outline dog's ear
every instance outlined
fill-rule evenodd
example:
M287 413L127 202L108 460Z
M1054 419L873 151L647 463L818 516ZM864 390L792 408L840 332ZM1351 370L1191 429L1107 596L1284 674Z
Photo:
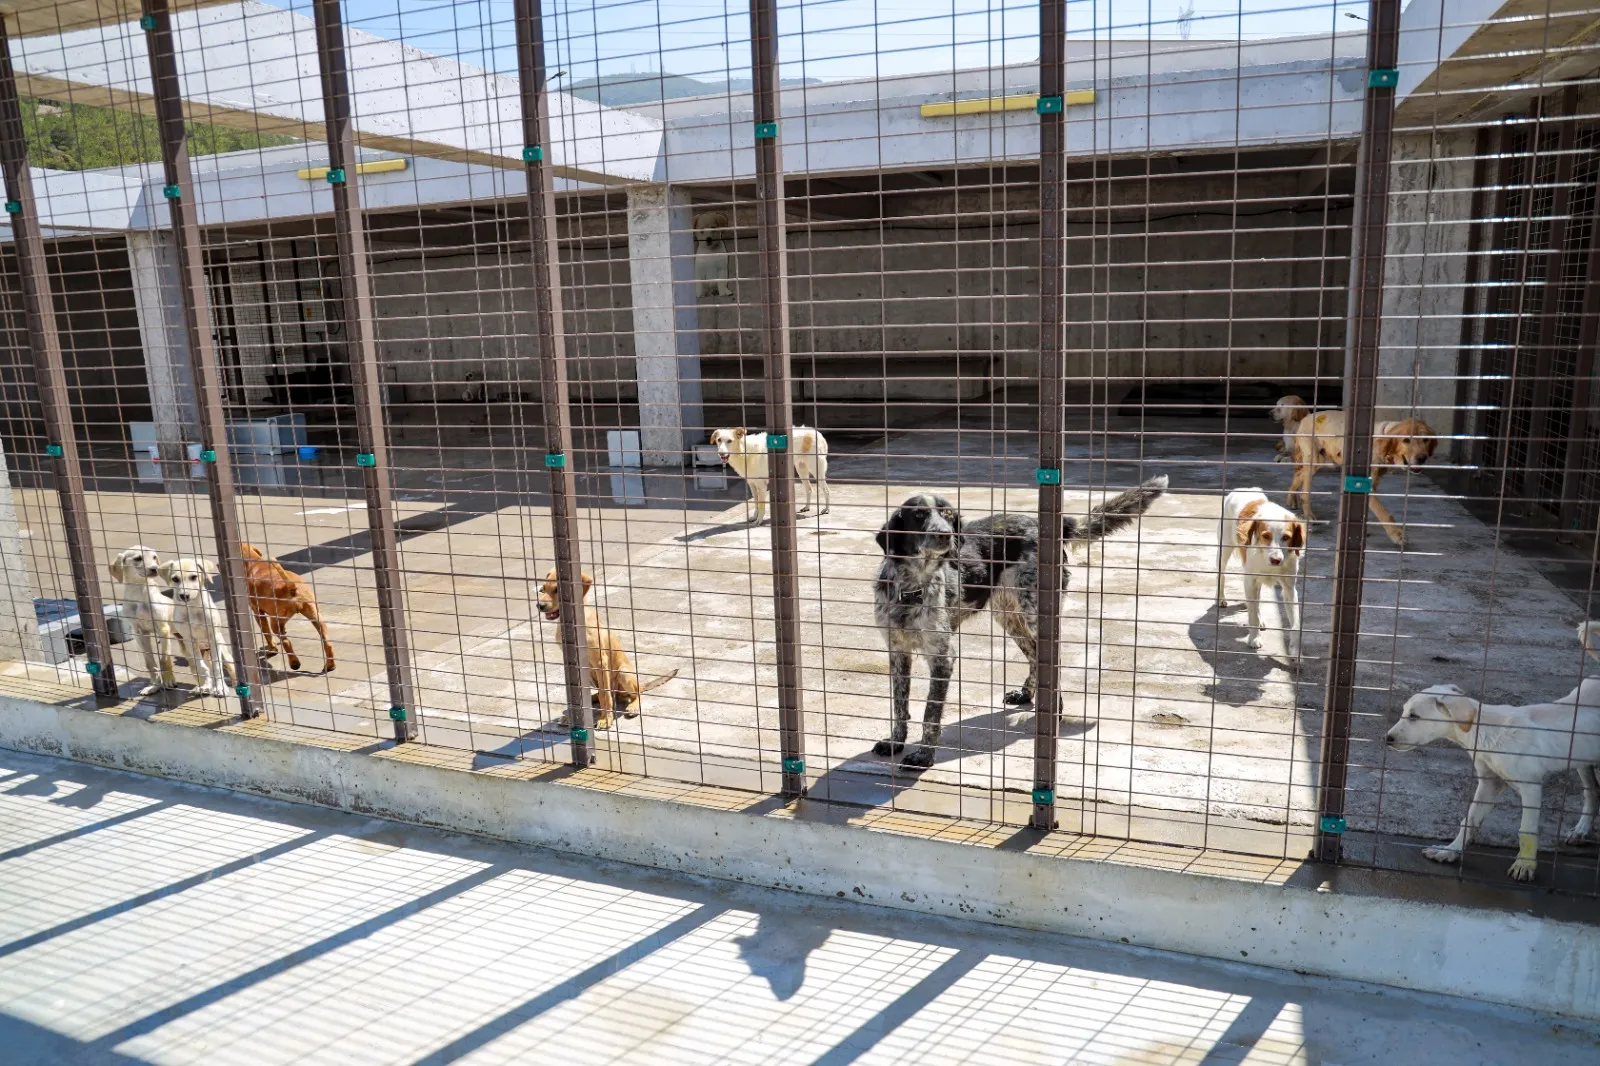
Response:
M176 571L176 560L172 560L161 563L158 568L158 573L163 581L170 583Z
M1437 448L1438 444L1437 438L1432 436L1424 437L1427 458L1433 457Z
M1301 551L1305 548L1306 534L1304 523L1299 521L1290 521L1288 532L1288 543L1292 550Z
M113 558L109 566L109 572L113 580L120 583L126 581L126 564L123 553Z
M215 579L219 574L219 569L214 561L207 559L199 560L202 571L208 579Z
M1467 696L1443 695L1435 699L1461 732L1469 732L1475 724L1479 710L1479 702Z
M592 587L593 583L593 578L589 573L585 572L581 574L582 590L580 594L580 599L588 593Z
M1251 516L1238 518L1235 534L1235 543L1242 546L1254 544L1257 527L1261 525L1260 521Z
M954 535L960 536L964 529L964 521L958 508L939 497L938 502L938 509L940 514L950 526Z
M887 536L889 532L889 527L886 523L876 534L875 539L881 551L887 554Z
M748 434L748 430L744 427L737 427L732 430L732 434L734 441L743 441Z

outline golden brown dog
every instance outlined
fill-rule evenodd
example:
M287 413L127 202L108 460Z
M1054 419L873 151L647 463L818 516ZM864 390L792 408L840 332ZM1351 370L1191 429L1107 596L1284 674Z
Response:
M594 607L584 606L584 624L588 665L600 712L596 719L596 728L608 728L614 723L614 712L630 718L638 715L642 694L657 688L678 675L678 668L658 676L641 685L634 673L633 667L615 634L603 625ZM560 617L557 569L551 568L546 575L538 596L539 609L546 620L555 621ZM593 583L591 575L583 573L581 599L585 598Z
M305 617L315 628L321 640L324 659L323 673L331 673L335 668L335 657L311 587L304 579L288 571L275 560L267 559L259 549L248 543L241 543L241 552L245 562L249 604L266 640L265 654L271 656L277 653L274 637L281 642L290 670L299 670L301 664L286 633L287 622L297 615Z
M1436 451L1437 440L1433 430L1419 417L1375 424L1371 459L1372 485L1368 498L1370 509L1392 541L1401 548L1407 547L1406 533L1377 496L1378 485L1389 471L1399 469L1410 471L1420 468ZM1288 492L1288 503L1293 506L1298 495L1301 512L1307 520L1313 519L1310 490L1315 471L1329 465L1342 469L1346 414L1342 410L1316 413L1302 420L1294 438L1295 473Z

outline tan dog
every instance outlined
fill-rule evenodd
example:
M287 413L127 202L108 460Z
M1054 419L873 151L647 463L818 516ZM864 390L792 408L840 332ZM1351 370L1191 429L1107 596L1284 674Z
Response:
M287 621L298 615L307 619L316 630L321 640L324 658L323 673L331 673L335 668L335 656L311 586L302 578L288 571L277 561L268 559L253 544L241 543L241 551L245 564L249 606L266 640L265 655L272 656L277 654L274 637L281 642L290 670L300 670L301 664L286 633Z
M641 685L634 673L632 665L615 634L603 625L594 607L584 606L584 626L589 670L600 712L596 719L596 728L608 728L614 724L614 712L630 718L639 714L641 694L657 688L678 675L678 668L658 676ZM546 575L538 596L538 607L547 621L560 620L560 606L557 569L552 567ZM584 572L580 600L586 597L593 584L592 576Z
M158 569L159 576L171 590L175 602L173 628L175 636L184 642L197 683L196 694L224 696L228 693L222 677L226 675L227 685L238 684L223 608L210 598L207 586L218 574L217 566L209 560L182 558L161 563Z
M1301 421L1313 413L1311 408L1303 398L1297 395L1289 394L1280 398L1270 412L1270 417L1281 426L1281 438L1273 444L1277 462L1290 461L1293 455L1293 439Z
M742 427L716 429L710 436L710 443L715 446L722 461L732 467L749 485L756 512L750 523L757 526L765 519L768 494L768 435L764 432L753 433ZM813 504L813 480L817 488L816 494L821 503L819 514L829 513L831 498L827 483L829 445L820 432L807 426L794 426L791 436L791 450L794 478L805 488L805 502L795 513L804 514Z
M140 692L141 696L176 687L171 646L176 639L173 628L176 604L169 587L159 576L161 561L155 549L142 545L136 545L119 552L109 565L109 572L117 588L116 595L122 606L122 616L131 626L142 655L148 683ZM186 647L182 653L189 658Z
M1372 445L1372 487L1368 496L1369 508L1391 540L1399 547L1407 547L1406 533L1377 496L1378 485L1389 471L1399 469L1409 472L1420 468L1435 452L1437 440L1433 430L1421 418L1377 423ZM1316 413L1302 420L1294 436L1295 473L1286 497L1292 508L1298 495L1301 513L1308 521L1313 519L1310 490L1315 471L1324 466L1343 467L1343 447L1345 432L1345 414L1342 410Z

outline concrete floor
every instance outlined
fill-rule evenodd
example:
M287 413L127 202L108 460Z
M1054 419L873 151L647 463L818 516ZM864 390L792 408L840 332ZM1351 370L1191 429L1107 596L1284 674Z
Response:
M1525 1012L1279 971L706 882L0 750L0 1058L7 1062L125 1066L561 1062L565 1063L941 1064L1133 1066L1497 1066L1510 1062L1579 1066L1600 1056L1600 1028Z
M1290 670L1275 633L1261 654L1245 647L1242 606L1218 613L1213 601L1220 490L1255 483L1281 494L1292 471L1270 462L1270 422L1225 434L1221 419L1162 420L1157 427L1115 418L1088 462L1086 445L1068 451L1068 508L1085 508L1091 486L1168 472L1173 488L1143 523L1075 564L1065 605L1067 713L1059 770L1063 828L1270 855L1303 855L1314 817L1332 563L1329 525L1313 531L1304 599L1305 664ZM1015 822L1023 819L1031 779L1032 715L1004 709L999 696L1023 677L1023 663L984 614L965 629L943 746L933 770L911 779L869 753L887 725L887 660L871 615L871 579L880 557L872 536L891 507L915 490L937 489L970 514L1036 506L1030 483L1031 432L980 409L955 428L916 430L836 444L832 513L802 522L801 567L808 765L815 797ZM645 714L600 737L601 764L647 774L766 790L777 787L778 742L767 528L744 527L741 484L590 474L583 526L585 563L598 577L594 599L647 676L677 668L680 675L646 698ZM1494 699L1523 702L1563 694L1585 666L1572 633L1583 609L1424 475L1385 484L1385 498L1413 531L1413 549L1398 554L1373 526L1349 798L1352 856L1423 869L1416 845L1452 835L1472 784L1465 754L1454 748L1387 757L1378 741L1400 703L1416 689L1447 680ZM553 725L562 700L555 627L538 619L529 602L552 554L546 508L536 498L508 495L491 454L473 454L401 493L400 515L424 739L493 756L565 760L565 738ZM246 536L313 579L341 659L334 675L288 674L272 660L272 714L300 724L387 736L381 650L359 501L278 495L245 499ZM91 503L106 556L128 542L212 554L202 496L100 492ZM36 564L63 580L47 500L20 492ZM1600 891L1593 849L1576 848L1547 866L1580 891ZM1561 782L1546 792L1547 841L1575 819L1577 803ZM1506 806L1487 823L1491 844L1512 843L1515 817ZM298 651L314 669L312 632L295 622ZM1483 856L1485 875L1498 877L1499 856Z

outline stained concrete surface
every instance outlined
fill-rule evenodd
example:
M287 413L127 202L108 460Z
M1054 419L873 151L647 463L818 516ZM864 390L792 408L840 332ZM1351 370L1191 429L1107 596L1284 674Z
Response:
M1260 654L1245 647L1242 606L1218 612L1212 600L1220 492L1252 484L1281 495L1292 470L1271 462L1272 424L1259 420L1111 418L1075 422L1066 464L1069 509L1157 471L1171 476L1172 490L1140 525L1076 561L1065 606L1067 705L1058 775L1065 828L1270 854L1302 855L1314 819L1330 597L1333 473L1323 473L1304 589L1304 662L1291 670L1275 633ZM1004 708L999 695L1022 678L1023 663L985 614L964 630L943 747L931 772L910 778L869 752L887 725L887 660L871 617L871 580L879 555L872 538L890 508L913 491L940 490L970 513L1032 508L1033 436L1027 409L974 405L932 428L840 437L833 454L833 513L803 520L800 542L808 768L816 797L1014 821L1030 787L1033 715ZM1403 555L1372 526L1348 807L1355 854L1415 866L1418 845L1451 836L1471 788L1467 757L1452 747L1388 757L1378 740L1410 692L1446 680L1493 699L1522 702L1564 694L1586 667L1572 632L1584 609L1454 498L1423 474L1386 482L1384 496L1414 535ZM738 480L649 478L594 471L582 525L584 559L598 579L593 598L647 676L678 668L679 676L646 697L645 713L600 736L601 763L635 772L770 790L777 784L778 741L767 527L746 528ZM565 759L559 647L530 602L551 554L547 508L535 497L510 494L493 452L448 451L451 462L402 493L403 550L423 737L497 757ZM311 576L341 661L334 675L288 674L279 658L268 663L272 714L287 721L381 737L388 732L381 648L359 499L253 496L242 505L247 536ZM204 497L99 492L93 506L105 551L133 541L210 554ZM1577 797L1559 780L1546 792L1546 846L1576 817ZM20 491L38 565L54 537L47 500ZM1558 856L1592 892L1600 886L1592 847ZM1486 825L1491 844L1512 843L1516 813L1504 803ZM303 657L314 646L309 629L291 627Z
M0 1044L7 1062L79 1064L474 1063L920 1063L1078 1063L1096 1066L1487 1066L1513 1062L1576 1066L1600 1055L1600 1028L1526 1012L1228 963L690 879L0 750Z

